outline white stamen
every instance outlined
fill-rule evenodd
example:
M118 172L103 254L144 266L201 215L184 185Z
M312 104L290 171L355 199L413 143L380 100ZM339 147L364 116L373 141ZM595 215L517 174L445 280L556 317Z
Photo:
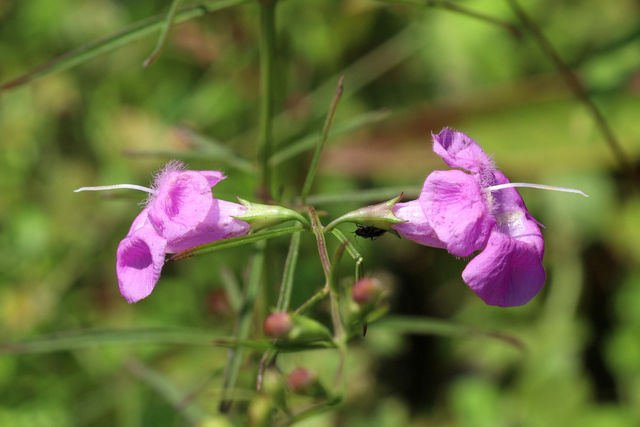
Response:
M538 184L524 183L508 183L487 187L482 190L488 192L490 192L499 190L507 188L520 187L524 187L556 191L574 193L579 194L585 197L590 197L582 191L576 189L561 187L551 186Z
M151 194L155 194L156 190L142 186L130 184L118 184L116 185L105 186L87 187L82 187L78 189L74 190L74 192L89 191L100 191L118 189L131 189L143 191Z

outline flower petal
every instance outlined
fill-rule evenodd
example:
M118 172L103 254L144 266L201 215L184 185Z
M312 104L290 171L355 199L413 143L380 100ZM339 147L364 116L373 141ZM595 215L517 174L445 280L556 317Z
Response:
M213 198L208 179L201 173L194 171L186 171L184 172L171 172L164 180L153 200L149 205L149 216L158 233L168 241L173 241L181 238L196 228L208 216L213 204Z
M471 260L463 272L462 278L481 299L489 305L507 307L524 305L532 299L543 287L546 277L542 262L541 254L535 244L511 238L499 231L497 226L491 234L487 246L481 253Z
M449 252L458 256L467 256L484 246L496 222L495 218L490 214L476 177L458 170L434 171L428 176L419 199L425 215L437 235L438 239L446 244Z
M544 251L544 242L538 222L530 215L522 198L516 188L506 188L492 193L495 208L494 215L497 219L499 228L501 232L515 239L534 244L538 250L539 256L542 259ZM497 184L502 184L510 182L501 172L494 172Z
M173 240L169 240L167 244L167 253L176 253L200 245L223 239L247 234L250 230L250 226L247 222L235 219L234 216L240 216L248 209L240 204L214 199L210 210L206 217L196 228Z
M485 169L494 169L490 159L479 145L465 134L461 132L446 128L436 135L432 135L434 143L433 148L434 152L443 158L447 165L451 167L458 167L473 172L478 173Z
M392 228L408 239L423 245L440 248L446 248L446 244L439 240L435 232L428 222L418 199L410 202L396 204L393 209L393 213L399 218L407 222L394 224L393 223Z
M217 171L194 171L201 174L208 181L209 185L212 189L216 184L225 179L226 179L226 177L223 172Z
M158 281L164 260L166 242L155 230L150 221L146 220L144 224L136 229L121 241L117 250L117 262L116 269L121 294L130 303L136 302L150 294Z

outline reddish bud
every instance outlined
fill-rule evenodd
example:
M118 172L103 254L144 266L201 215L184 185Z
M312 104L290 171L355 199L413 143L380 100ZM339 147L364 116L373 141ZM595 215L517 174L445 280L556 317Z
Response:
M264 333L268 336L274 338L282 338L286 336L293 327L293 320L290 314L286 312L280 312L269 315L265 320L263 326Z
M382 291L382 286L378 279L372 278L362 278L355 283L352 290L352 297L355 302L359 304L367 304L373 301L379 297Z
M310 387L312 383L316 381L316 377L314 373L304 368L297 368L289 374L287 382L288 385L291 390L297 393L302 393Z
M315 374L303 368L297 368L290 373L288 378L287 383L291 391L297 394L323 399L328 397L330 395Z

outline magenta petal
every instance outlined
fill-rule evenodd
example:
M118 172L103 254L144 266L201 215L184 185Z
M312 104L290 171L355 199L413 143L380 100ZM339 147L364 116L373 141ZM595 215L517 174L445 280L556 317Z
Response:
M434 142L433 149L435 153L442 157L445 162L451 167L458 167L473 172L477 173L484 169L492 169L493 167L490 158L486 155L481 147L464 133L445 128L437 135L432 135Z
M216 184L225 179L226 179L226 177L222 172L216 171L195 171L201 174L208 182L210 187L214 187Z
M250 229L250 225L246 222L232 218L232 216L240 216L248 209L240 204L213 199L210 211L206 217L196 228L173 240L169 240L167 244L167 253L176 253L200 245L223 239L249 234Z
M183 172L173 172L167 175L157 193L149 205L149 216L153 224L161 235L168 241L173 241L181 238L196 228L208 215L213 203L213 198L208 180L203 174L195 171L187 171Z
M393 209L393 213L400 219L407 221L403 223L392 224L392 228L408 239L423 245L440 248L446 248L446 244L438 239L435 232L429 223L418 200L405 203L397 203Z
M166 241L159 235L148 220L143 225L132 232L120 242L117 251L117 275L121 294L128 302L133 303L148 296L152 291L159 278L164 261Z
M458 256L467 256L484 246L497 220L489 213L477 179L473 176L458 170L433 171L426 180L419 200L424 212L440 241L446 242L448 252Z
M490 237L487 246L481 253L471 260L463 272L462 278L481 299L489 305L507 307L524 305L529 301L542 289L546 276L539 250L534 244L514 239L502 233L496 228Z

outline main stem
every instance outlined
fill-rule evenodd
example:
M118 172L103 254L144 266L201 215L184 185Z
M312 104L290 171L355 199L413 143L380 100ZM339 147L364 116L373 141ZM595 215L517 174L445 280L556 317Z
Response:
M274 75L276 42L275 15L277 0L259 0L261 20L260 32L260 83L261 87L260 106L260 129L258 151L257 155L259 174L259 185L258 190L259 194L264 201L271 199L271 176L272 172L269 165L269 161L273 148L273 138L274 92Z

